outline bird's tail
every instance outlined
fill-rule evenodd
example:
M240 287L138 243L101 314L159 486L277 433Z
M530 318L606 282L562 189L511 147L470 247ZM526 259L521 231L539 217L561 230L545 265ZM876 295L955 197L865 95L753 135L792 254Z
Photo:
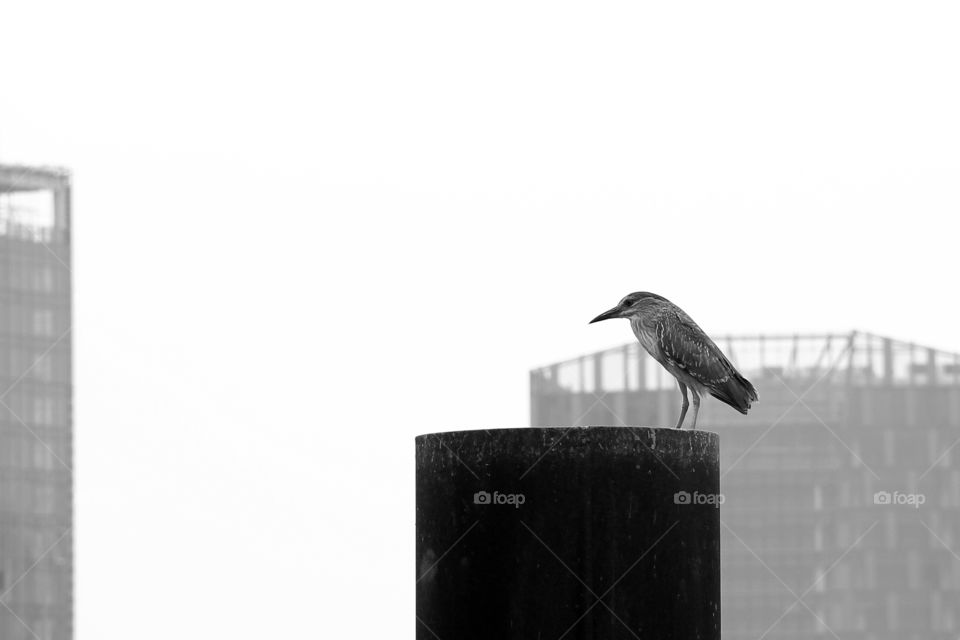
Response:
M722 385L709 391L711 395L732 407L745 415L751 407L752 402L758 401L757 392L750 382L737 372L733 372L727 381Z

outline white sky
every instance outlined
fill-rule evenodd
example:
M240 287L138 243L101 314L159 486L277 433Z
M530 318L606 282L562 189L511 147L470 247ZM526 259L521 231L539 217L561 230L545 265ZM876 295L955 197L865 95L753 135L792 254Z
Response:
M758 3L371 2L328 3L85 3L7 2L0 12L0 161L66 165L75 172L77 623L79 640L307 637L411 637L414 630L413 435L457 428L526 426L529 368L629 340L626 323L586 324L630 290L654 290L682 305L709 333L861 329L960 351L956 294L960 151L960 8L954 3L850 2Z

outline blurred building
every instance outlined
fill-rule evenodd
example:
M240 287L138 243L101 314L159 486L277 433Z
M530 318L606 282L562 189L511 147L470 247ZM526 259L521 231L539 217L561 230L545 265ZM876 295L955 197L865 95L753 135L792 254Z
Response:
M698 426L721 434L723 636L726 640L793 639L816 637L871 640L956 640L960 635L960 356L856 331L850 334L724 337L717 343L757 387L760 400L746 417L710 397L704 401ZM625 346L531 371L531 420L533 425L622 425L674 426L681 399L674 380L634 342Z
M72 487L70 178L65 171L0 165L0 640L69 640L72 636L73 576Z

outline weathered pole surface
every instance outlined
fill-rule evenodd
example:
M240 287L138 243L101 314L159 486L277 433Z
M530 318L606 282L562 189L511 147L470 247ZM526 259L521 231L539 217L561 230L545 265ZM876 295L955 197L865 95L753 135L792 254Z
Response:
M464 431L423 435L416 438L417 638L423 640L557 640L594 639L720 640L720 545L718 436L711 432L653 428L576 427Z

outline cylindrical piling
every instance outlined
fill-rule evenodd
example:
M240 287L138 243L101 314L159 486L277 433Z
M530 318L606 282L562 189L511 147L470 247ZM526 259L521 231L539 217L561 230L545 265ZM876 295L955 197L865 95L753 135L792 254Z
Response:
M652 428L577 427L482 430L429 434L416 438L416 520L417 638L433 640L509 639L572 640L634 638L665 640L720 640L720 548L718 436L711 432Z

